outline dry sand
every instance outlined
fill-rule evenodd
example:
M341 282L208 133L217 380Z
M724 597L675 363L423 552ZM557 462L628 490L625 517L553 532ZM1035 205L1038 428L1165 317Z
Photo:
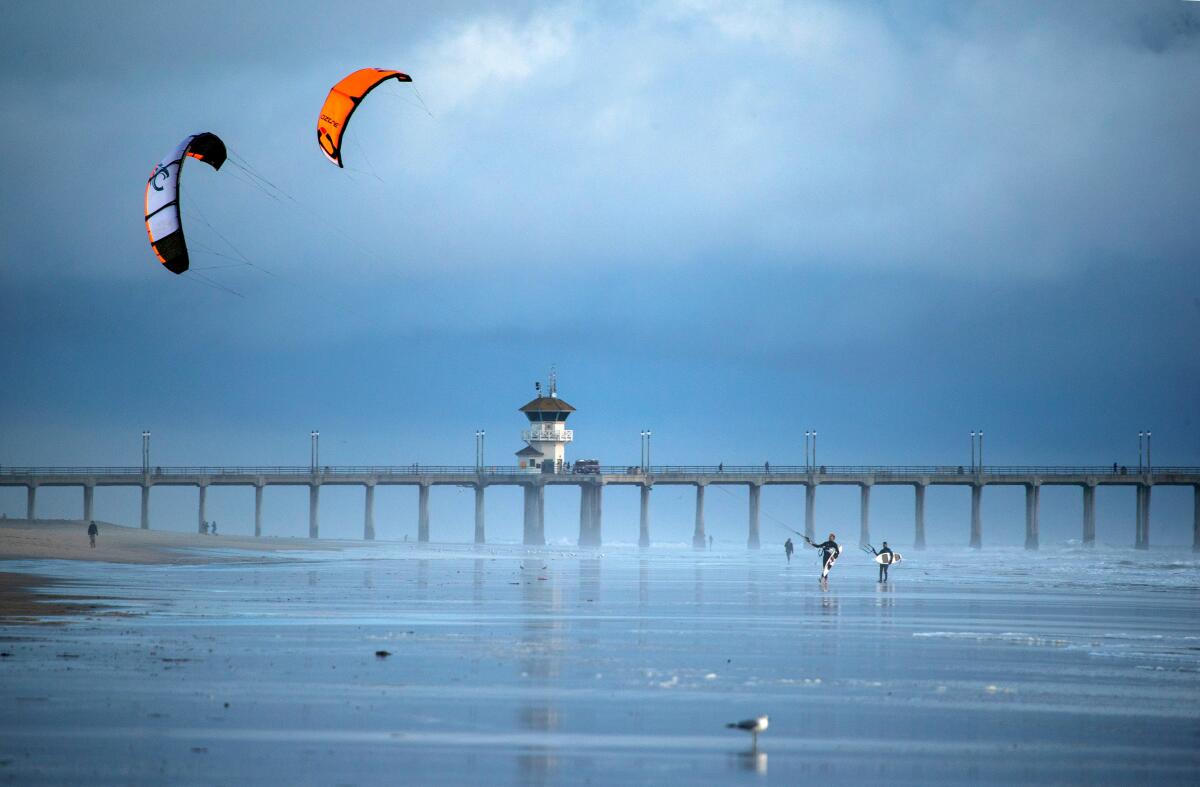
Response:
M95 549L90 547L87 534L88 522L83 520L0 520L0 560L56 559L115 563L175 565L223 562L257 562L280 559L283 552L300 550L337 549L336 545L325 542L318 544L306 539L232 537L145 530L97 521L99 532ZM51 603L37 588L63 584L31 573L0 571L0 623L44 622L47 616L87 614L102 607L94 603L77 603L74 598L57 595ZM230 554L225 550L239 550L244 554Z
M273 553L299 550L338 549L335 543L289 538L259 538L236 536L213 536L132 528L96 520L99 530L96 548L90 548L87 533L88 522L83 520L0 520L0 560L55 559L144 564L191 564L269 559ZM224 550L242 550L261 554L261 556L224 554Z

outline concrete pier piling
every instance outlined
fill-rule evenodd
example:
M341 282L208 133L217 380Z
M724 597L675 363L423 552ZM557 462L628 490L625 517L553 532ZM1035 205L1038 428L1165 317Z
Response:
M198 501L198 518L197 523L198 533L204 533L207 525L206 505L207 487L206 483L199 486Z
M971 548L980 549L982 545L981 501L983 488L983 484L973 484L971 488L971 516L970 539L969 545Z
M749 489L748 502L749 510L748 514L749 518L748 549L760 549L760 507L762 484L750 484Z
M1026 485L1025 490L1025 514L1026 526L1025 549L1030 550L1037 550L1039 546L1039 519L1040 485L1035 483Z
M83 487L83 521L90 521L94 519L93 512L93 505L95 486L92 484L85 484Z
M319 508L320 484L315 482L309 485L310 492L309 509L309 538L314 539L319 538Z
M365 491L364 496L364 532L363 536L364 540L375 540L376 535L375 530L374 505L375 491L375 484L368 484L364 487Z
M644 484L639 487L640 499L640 512L639 545L642 549L650 546L649 513L649 505L651 486L647 484Z
M860 487L860 525L859 546L865 546L871 543L870 529L870 502L871 484L862 484Z
M257 538L262 536L262 518L263 496L264 485L256 482L254 486L255 492L254 534Z
M590 537L589 531L590 529L591 503L590 499L591 489L590 485L582 484L580 488L579 525L579 532L577 542L578 546L583 546L587 544Z
M532 483L524 486L524 512L523 541L524 545L541 546L545 545L544 524L544 485L537 483ZM581 518L581 528L583 523Z
M704 502L706 484L696 484L695 520L693 538L693 547L696 549L703 549L707 548L707 538L705 530Z
M1137 488L1135 538L1135 549L1149 549L1149 531L1151 488L1150 484L1140 483Z
M602 485L590 483L581 486L580 510L580 532L578 542L579 546L594 547L600 546L602 542L601 528L602 514Z
M478 545L486 544L485 531L485 486L482 484L477 484L474 488L474 500L475 504L474 515L474 543Z
M36 509L37 487L34 483L27 486L27 498L26 519L31 521L36 519Z
M1095 483L1083 485L1083 521L1082 541L1085 547L1092 547L1095 543Z
M141 500L140 523L141 529L146 530L150 529L150 495L151 485L144 482L141 486Z
M1200 485L1193 486L1194 496L1193 529L1193 551L1200 552Z
M430 539L430 526L429 499L430 485L426 483L421 483L418 488L418 543L428 543Z
M925 531L925 500L926 484L917 484L914 486L915 496L915 526L914 549L921 550L925 549L926 544Z
M815 499L817 488L817 483L808 483L805 487L805 536L810 540L815 539Z

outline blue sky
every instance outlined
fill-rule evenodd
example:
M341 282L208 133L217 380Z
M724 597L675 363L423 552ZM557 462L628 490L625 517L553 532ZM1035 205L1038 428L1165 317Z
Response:
M511 462L532 384L557 363L562 395L576 407L573 456L636 464L640 429L653 428L656 463L800 463L805 428L818 428L825 463L956 463L969 461L968 430L985 429L989 461L1005 464L1136 464L1137 431L1152 428L1156 463L1200 465L1200 280L1195 210L1200 201L1200 106L1191 97L1200 72L1200 8L1191 3L636 3L496 4L290 3L287 10L142 2L99 10L52 2L5 10L0 38L5 130L0 228L1 464L137 464L141 429L152 429L156 464L305 464L310 429L321 429L323 461L340 464L471 463L475 428L487 428L489 462ZM199 277L165 272L149 252L140 210L145 177L180 137L207 129L292 198L272 199L235 169L186 168L183 219ZM312 138L316 114L330 83L366 65L403 69L415 82L379 89L355 116L346 144L347 172L326 163ZM1191 490L1155 490L1154 540L1190 542ZM1018 491L989 490L985 515L997 542L1020 542L1022 506ZM931 537L965 543L968 507L949 490L930 501ZM435 492L434 537L469 538L469 494ZM745 490L709 495L711 527L732 541L743 538ZM351 536L362 529L358 490L326 494L324 532ZM1044 496L1044 530L1054 539L1078 536L1078 492ZM1132 541L1133 493L1099 501L1101 539ZM690 531L690 498L656 497L656 537L684 541ZM911 498L905 490L877 493L876 527L911 532ZM191 529L193 493L157 491L155 526ZM269 532L305 533L305 501L284 492L267 510ZM821 522L856 529L857 490L822 490ZM381 536L415 532L415 506L399 491L381 503ZM635 495L616 494L605 506L607 537L636 539ZM209 503L229 531L248 528L253 513L238 491L219 491ZM488 514L494 535L516 538L520 504L497 492ZM97 513L122 522L136 518L135 496L103 490ZM573 537L576 499L551 500L551 538ZM43 491L43 513L78 516L77 491ZM765 512L794 524L797 503L785 494L764 498ZM0 511L22 512L20 493L0 489ZM226 268L239 253L257 265Z

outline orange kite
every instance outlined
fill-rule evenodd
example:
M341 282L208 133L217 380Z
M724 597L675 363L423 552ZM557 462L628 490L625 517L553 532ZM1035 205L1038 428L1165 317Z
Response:
M411 77L398 71L373 68L364 68L351 73L332 87L320 112L317 127L318 144L329 160L340 167L344 167L341 151L342 139L351 116L366 95L385 80L394 78L401 82L412 82Z

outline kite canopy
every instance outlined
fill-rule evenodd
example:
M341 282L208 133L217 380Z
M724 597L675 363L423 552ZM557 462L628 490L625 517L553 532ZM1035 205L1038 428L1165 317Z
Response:
M218 171L227 158L225 143L213 133L205 132L187 137L156 166L147 183L145 202L145 217L148 235L153 251L161 263L173 273L180 274L189 268L189 260L183 234L179 206L179 191L182 166L185 156L205 162Z
M341 151L342 139L351 115L365 96L383 81L394 78L402 82L412 82L411 77L398 71L373 68L364 68L356 71L343 78L330 91L320 112L317 127L318 142L323 152L331 162L343 167Z

